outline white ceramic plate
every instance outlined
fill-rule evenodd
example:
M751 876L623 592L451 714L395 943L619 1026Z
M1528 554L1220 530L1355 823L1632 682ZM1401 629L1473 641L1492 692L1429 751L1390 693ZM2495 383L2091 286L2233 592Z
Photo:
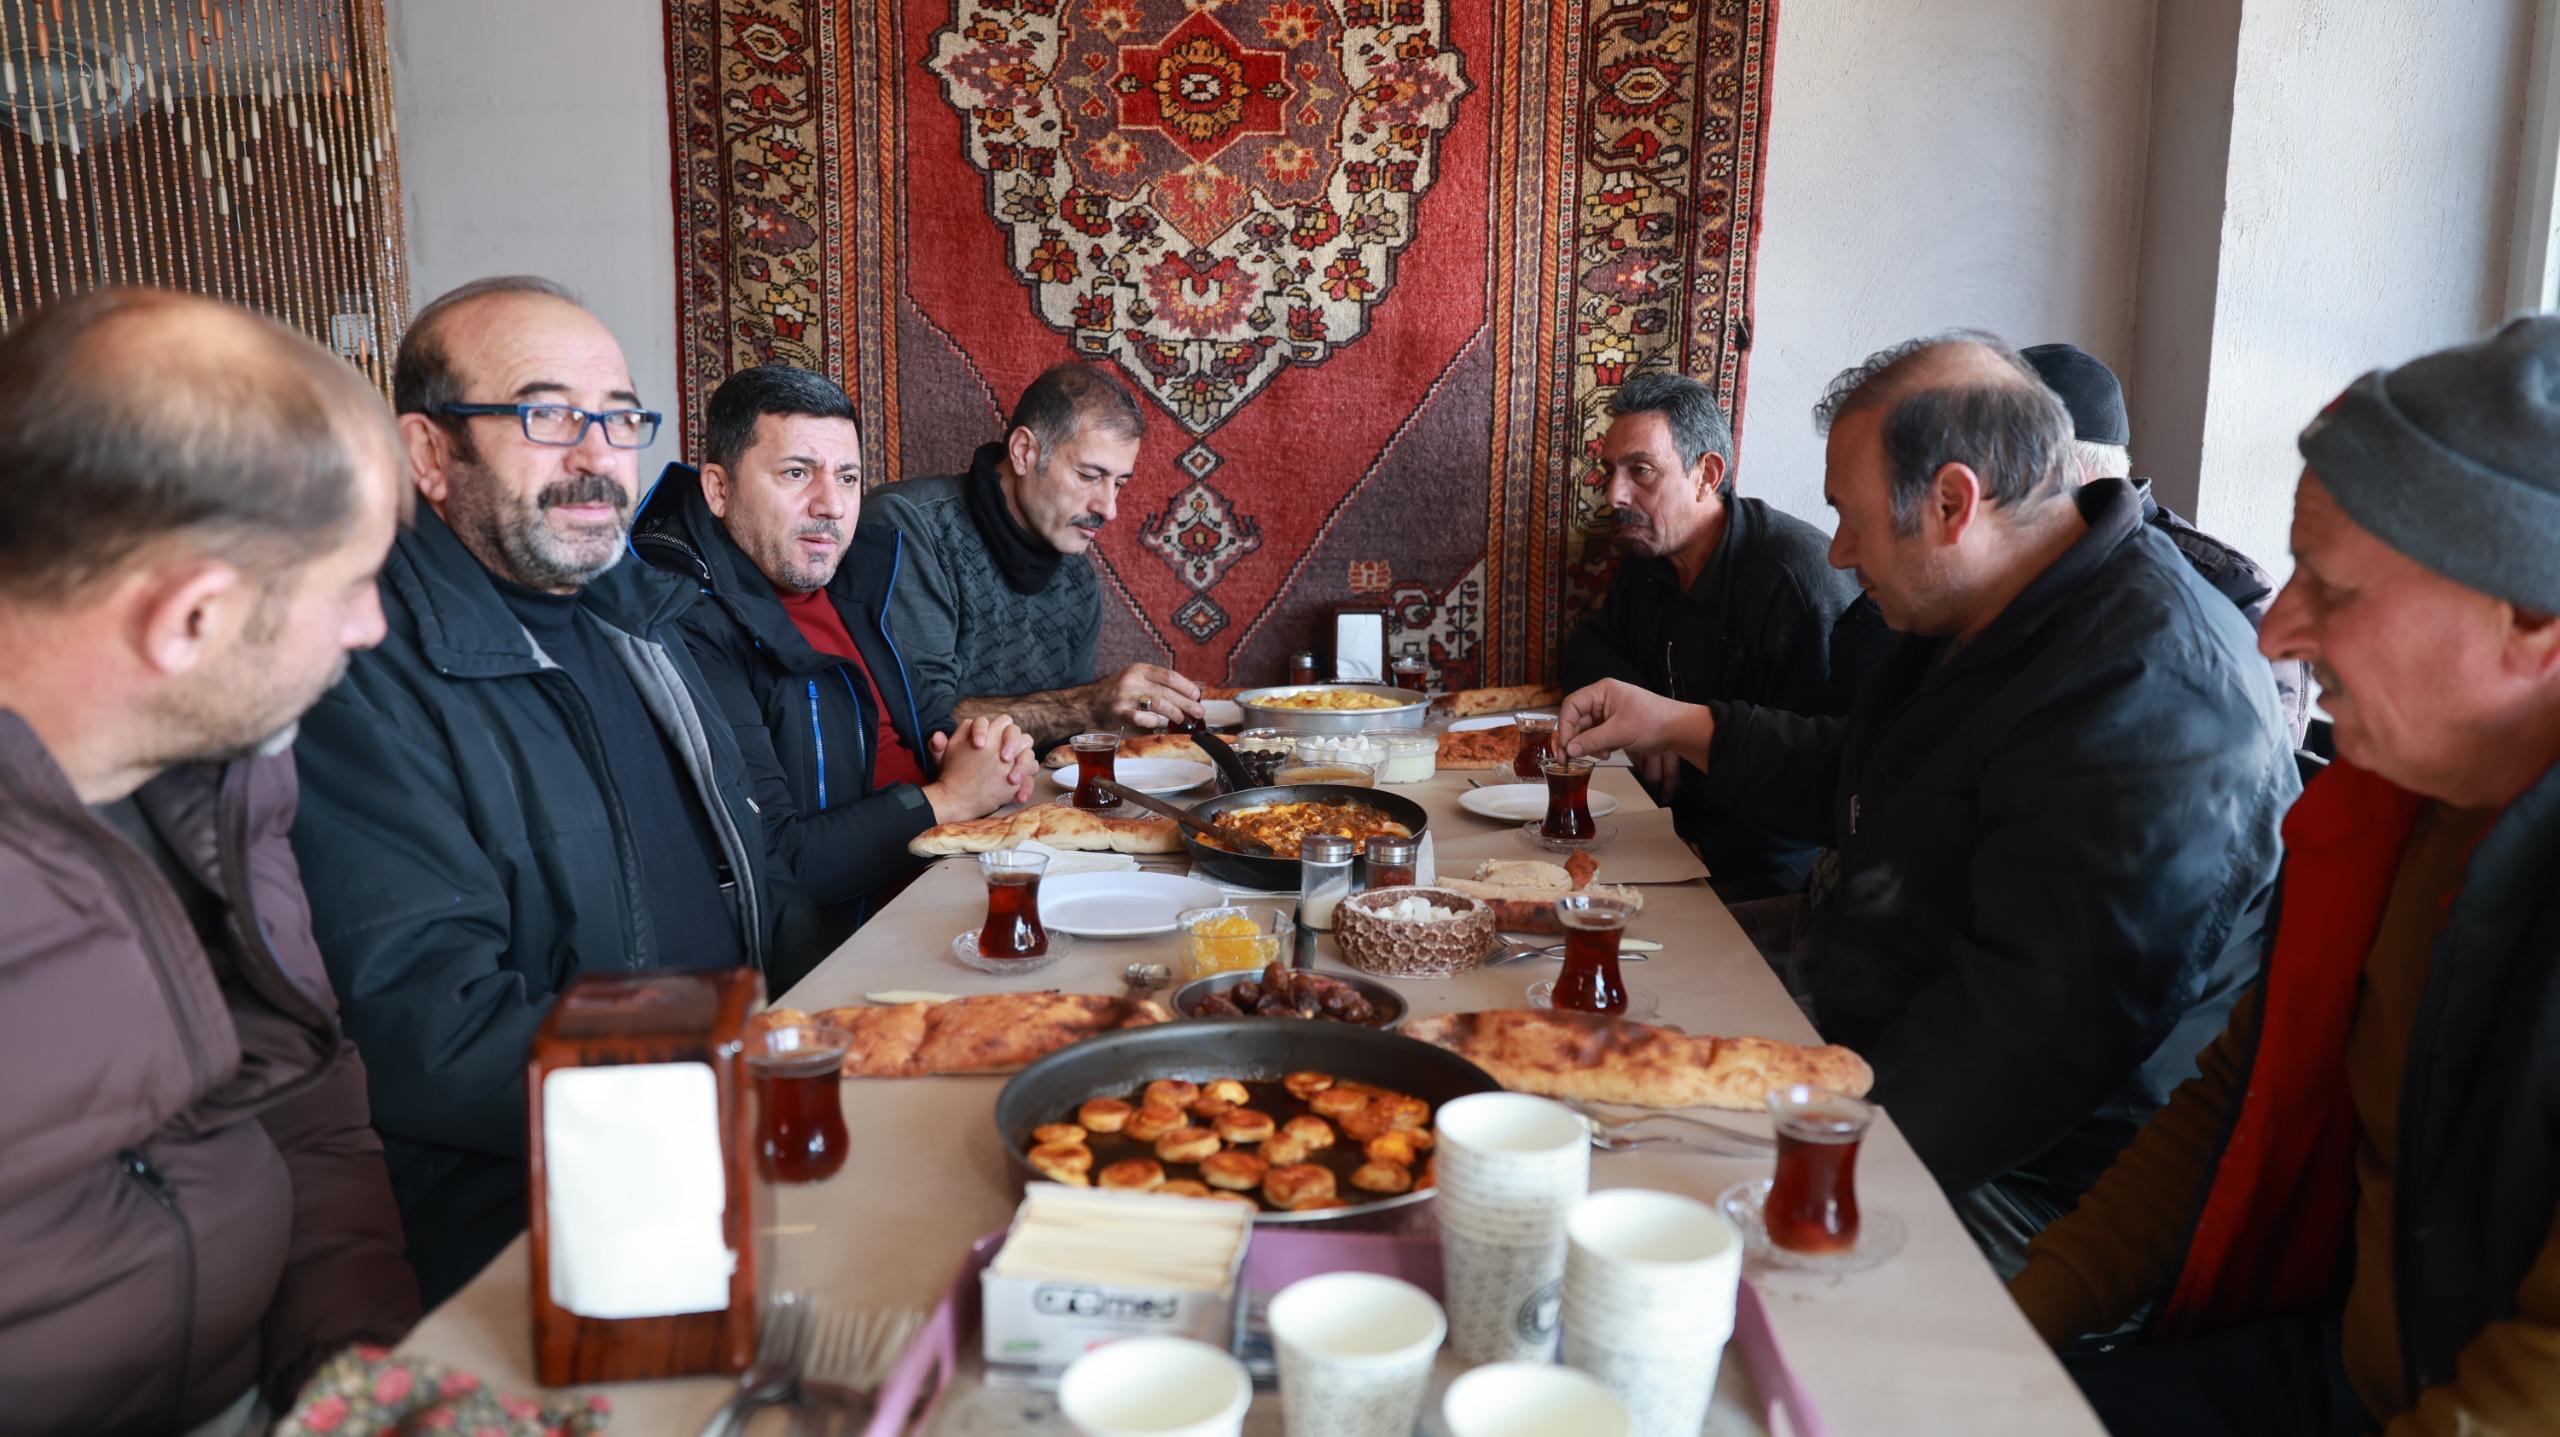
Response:
M1230 699L1203 699L1202 704L1204 720L1213 728L1240 727L1244 721L1244 712L1240 705Z
M1511 725L1516 717L1512 713L1481 716L1458 720L1448 725L1447 732L1462 732L1497 728ZM1538 716L1553 718L1553 714L1542 714Z
M1115 762L1114 775L1118 782L1151 795L1177 793L1197 787L1213 778L1214 771L1209 764L1181 760L1124 758ZM1062 789L1072 790L1078 782L1079 766L1070 764L1050 772L1052 779Z
M1458 797L1461 807L1480 816L1504 822L1521 822L1543 818L1547 810L1547 784L1522 782L1468 789ZM1615 812L1620 805L1612 795L1593 791L1589 796L1591 813L1596 819Z
M1200 880L1162 873L1121 871L1075 874L1043 880L1039 897L1040 918L1045 928L1084 937L1103 938L1151 935L1174 931L1177 915L1186 909L1217 906L1227 901L1216 886Z

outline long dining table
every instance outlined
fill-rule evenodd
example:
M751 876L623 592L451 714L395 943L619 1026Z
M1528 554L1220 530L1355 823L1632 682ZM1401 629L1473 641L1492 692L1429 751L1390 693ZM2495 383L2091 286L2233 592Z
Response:
M2029 1327L1886 1111L1866 1136L1857 1171L1862 1208L1896 1214L1908 1228L1902 1252L1874 1269L1842 1278L1751 1267L1779 1347L1832 1435L1945 1431L2061 1437L2102 1431L2065 1371ZM778 1189L766 1250L770 1283L853 1309L931 1308L977 1238L1005 1225L1020 1194L991 1115L1001 1076L846 1081L843 1102L854 1158L829 1181ZM1617 838L1598 854L1598 882L1638 881L1645 901L1628 933L1663 949L1625 967L1629 984L1659 1002L1658 1021L1693 1032L1819 1042L1810 1025L1705 881L1704 872L1626 767L1600 768L1592 790L1618 799ZM1079 939L1070 954L1040 972L1007 980L959 965L950 942L984 917L984 888L972 859L937 862L777 1003L810 1010L862 1002L864 993L906 989L968 994L1017 988L1116 993L1131 962L1176 963L1175 938ZM471 1371L501 1391L533 1393L527 1243L521 1238L467 1286L429 1315L399 1350ZM1494 775L1450 771L1395 790L1425 805L1439 874L1463 877L1485 858L1538 858L1515 824L1482 819L1459 804L1471 781L1505 781ZM1767 1173L1768 1161L1673 1149L1593 1153L1594 1187L1644 1186L1712 1200L1729 1185ZM735 1390L733 1379L697 1378L575 1389L612 1400L615 1431L691 1434ZM1394 982L1415 1016L1523 1006L1523 987L1557 967L1539 959L1438 980ZM1717 1119L1767 1130L1766 1116L1727 1113ZM1328 937L1318 966L1343 971Z

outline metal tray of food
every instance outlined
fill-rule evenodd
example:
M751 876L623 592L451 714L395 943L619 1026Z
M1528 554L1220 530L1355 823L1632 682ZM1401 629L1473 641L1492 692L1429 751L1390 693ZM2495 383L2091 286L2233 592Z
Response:
M1246 728L1269 727L1293 732L1349 735L1372 729L1422 728L1428 708L1427 694L1384 684L1342 682L1272 686L1242 690L1235 700L1244 711ZM1397 700L1393 707L1353 709L1309 709L1271 706L1266 700L1327 691L1344 691Z
M1341 1022L1226 1018L1175 1022L1106 1034L1066 1047L1025 1067L1004 1085L994 1107L994 1125L1017 1187L1040 1177L1026 1158L1032 1130L1044 1124L1069 1120L1088 1098L1124 1096L1161 1077L1200 1081L1230 1076L1250 1083L1276 1081L1293 1072L1314 1071L1403 1093L1432 1104L1435 1128L1438 1109L1458 1096L1500 1090L1489 1074L1454 1053L1395 1033ZM1256 1225L1392 1227L1432 1195L1429 1188L1371 1198L1346 1208L1304 1212L1257 1212Z

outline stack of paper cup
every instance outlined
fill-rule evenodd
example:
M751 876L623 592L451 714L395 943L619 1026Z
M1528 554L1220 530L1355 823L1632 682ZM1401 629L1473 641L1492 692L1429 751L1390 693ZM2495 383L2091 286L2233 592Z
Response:
M1589 1189L1589 1128L1573 1111L1546 1099L1510 1093L1484 1093L1460 1098L1441 1107L1437 1122L1435 1206L1443 1253L1444 1286L1453 1352L1468 1364L1552 1360L1556 1335L1556 1305L1563 1275L1566 1218Z
M1293 1283L1275 1296L1268 1309L1287 1437L1410 1437L1426 1400L1435 1357L1448 1328L1441 1308L1427 1293L1407 1282L1374 1273L1347 1271L1318 1275Z
M1442 1418L1449 1437L1631 1437L1633 1430L1623 1406L1604 1386L1577 1372L1547 1364L1522 1362L1480 1366L1453 1380L1443 1399Z
M1564 1361L1598 1379L1627 1407L1633 1437L1695 1437L1705 1421L1725 1344L1733 1331L1743 1250L1740 1235L1706 1203L1671 1193L1623 1189L1591 1195L1570 1213L1562 1310Z

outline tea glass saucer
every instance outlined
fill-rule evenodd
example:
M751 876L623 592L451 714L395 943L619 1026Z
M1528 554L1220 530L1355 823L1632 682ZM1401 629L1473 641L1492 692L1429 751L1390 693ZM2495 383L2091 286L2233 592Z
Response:
M1649 1020L1659 1012L1659 1005L1655 996L1648 991L1627 985L1627 1008L1620 1014L1594 1016L1611 1016L1637 1021ZM1532 1007L1541 1010L1553 1010L1552 994L1557 980L1550 978L1531 984L1526 990L1526 997Z
M1532 846L1547 851L1560 853L1595 852L1605 848L1613 842L1618 832L1616 825L1608 823L1597 823L1592 837L1580 839L1549 838L1540 832L1544 822L1543 818L1527 821L1522 827L1523 837Z
M967 967L998 975L1028 974L1050 966L1066 956L1074 946L1073 938L1061 930L1047 929L1047 950L1040 955L1025 957L991 957L980 952L978 941L979 929L970 929L956 935L951 944L953 957Z
M1765 1177L1737 1183L1718 1194L1717 1205L1742 1235L1749 1257L1764 1266L1838 1276L1865 1271L1886 1262L1900 1252L1906 1237L1905 1223L1894 1213L1862 1205L1858 1237L1850 1249L1826 1253L1805 1253L1779 1247L1770 1240L1762 1212L1774 1179Z

